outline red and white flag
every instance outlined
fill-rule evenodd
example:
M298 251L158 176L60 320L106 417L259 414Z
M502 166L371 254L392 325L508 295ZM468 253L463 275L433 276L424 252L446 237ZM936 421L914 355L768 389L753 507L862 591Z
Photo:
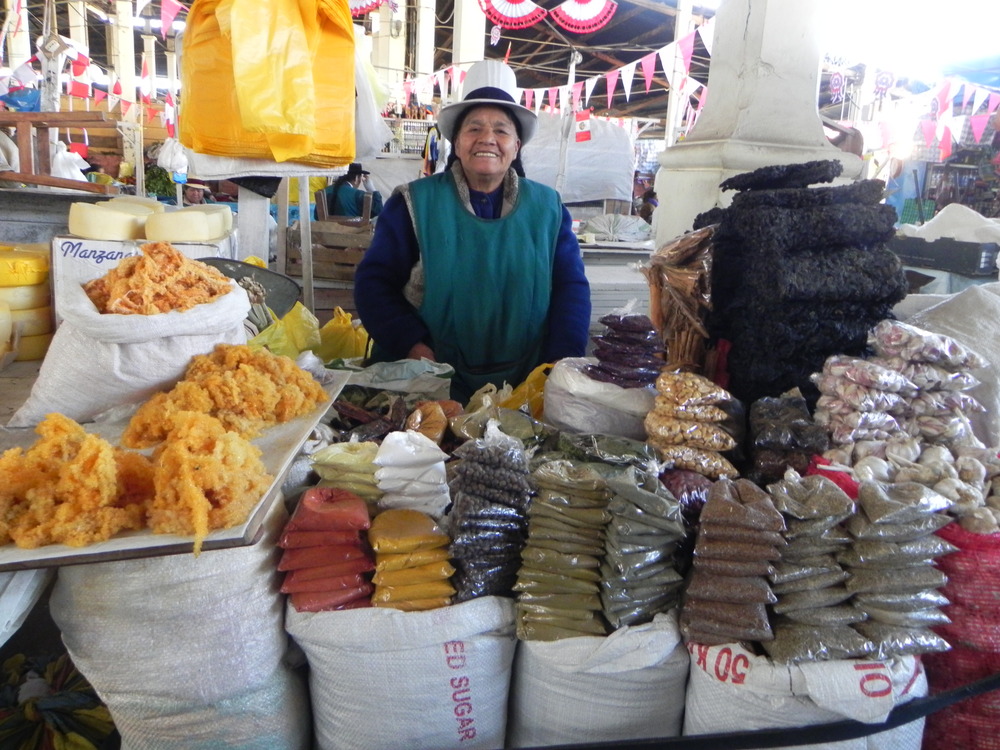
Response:
M575 113L575 138L577 142L582 142L591 140L591 113L590 109L585 109Z
M142 64L140 83L140 92L143 103L149 104L151 100L152 84L148 63L144 57Z

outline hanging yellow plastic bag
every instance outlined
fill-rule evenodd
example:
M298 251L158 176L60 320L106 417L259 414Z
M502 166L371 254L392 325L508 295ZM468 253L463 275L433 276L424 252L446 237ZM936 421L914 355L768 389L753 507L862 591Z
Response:
M266 348L274 354L297 358L302 351L309 350L319 345L320 341L318 318L300 302L296 302L292 309L281 319L265 329L248 342L249 346Z
M368 354L369 342L369 336L366 330L360 325L360 321L354 321L352 315L341 308L336 306L332 318L319 330L320 338L319 345L311 349L325 364L335 359L346 359L364 357Z
M541 420L543 415L544 399L544 389L549 373L552 369L554 363L546 363L536 367L521 384L517 385L509 397L499 403L500 407L519 410L524 406L528 407L530 415L536 419Z

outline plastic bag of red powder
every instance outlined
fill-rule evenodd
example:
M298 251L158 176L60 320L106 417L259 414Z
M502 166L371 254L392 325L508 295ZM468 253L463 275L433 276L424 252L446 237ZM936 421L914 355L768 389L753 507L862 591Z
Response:
M358 546L352 545L322 545L324 546L284 549L277 570L282 571L323 566L367 557L365 550Z
M311 487L304 492L285 527L285 531L324 531L369 529L370 519L366 503L361 497L349 491L328 487Z
M369 582L357 587L321 592L299 592L290 594L290 599L293 606L298 612L313 612L354 608L371 606L370 596L374 588Z

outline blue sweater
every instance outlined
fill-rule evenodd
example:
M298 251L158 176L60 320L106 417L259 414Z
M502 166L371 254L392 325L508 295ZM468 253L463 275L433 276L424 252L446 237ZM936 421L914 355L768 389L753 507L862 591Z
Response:
M429 333L417 310L403 297L403 290L419 257L419 245L404 199L396 193L386 202L377 223L373 240L355 274L355 303L363 324L376 343L389 355L398 359L405 358L413 345L420 342L428 343ZM547 336L543 345L542 362L551 362L569 356L583 356L586 350L591 314L590 289L585 273L578 241L572 230L572 220L564 206L554 261L551 302L547 318ZM499 217L503 187L490 194L470 191L471 202L476 214L482 218Z

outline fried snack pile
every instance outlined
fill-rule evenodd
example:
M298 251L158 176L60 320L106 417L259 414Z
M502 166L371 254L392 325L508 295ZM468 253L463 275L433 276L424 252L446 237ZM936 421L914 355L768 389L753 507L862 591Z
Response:
M146 504L153 495L153 465L144 455L120 450L98 436L86 433L80 425L63 415L53 413L35 427L40 438L28 449L12 448L0 455L0 543L14 542L18 547L31 548L57 543L78 547L108 539L120 531L143 528L145 522Z
M155 532L195 536L194 554L199 554L202 541L210 530L233 527L245 521L272 481L261 460L261 451L239 435L226 431L219 420L205 414L181 410L171 415L171 428L166 440L153 452L155 495L149 504L148 526Z
M211 302L232 290L232 285L228 277L209 265L186 257L169 243L159 242L141 245L142 255L127 257L105 275L84 284L84 290L101 313L149 315L172 311L184 311L201 304Z
M121 439L122 445L131 448L143 448L155 445L165 438L174 415L183 411L196 411L216 417L227 430L235 432L247 439L255 438L267 427L288 421L308 413L327 398L327 392L309 373L298 367L291 358L275 355L265 349L253 349L244 345L219 344L211 354L194 356L183 378L171 391L156 394L140 407L130 421Z

